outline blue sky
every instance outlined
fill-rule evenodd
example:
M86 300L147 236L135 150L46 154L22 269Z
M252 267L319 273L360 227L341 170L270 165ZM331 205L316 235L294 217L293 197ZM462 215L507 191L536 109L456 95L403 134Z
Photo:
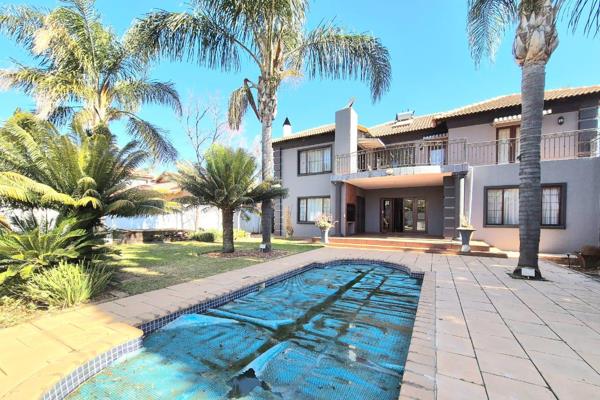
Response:
M485 62L477 69L469 55L465 26L467 0L398 1L394 0L382 0L366 2L357 0L323 0L310 3L309 26L314 26L324 19L335 18L336 23L351 31L371 33L380 38L390 51L393 73L391 90L376 104L371 103L368 86L362 82L298 79L283 85L279 93L279 111L274 126L274 137L281 136L281 125L286 116L290 118L294 131L332 122L336 110L344 106L352 96L356 99L355 108L359 115L359 123L368 126L391 120L398 111L413 110L418 114L442 111L491 97L520 91L520 68L514 63L511 52L513 30L508 33L494 63ZM580 32L572 34L564 22L559 25L560 44L547 67L547 88L600 84L600 38L587 38ZM184 101L191 96L202 99L212 97L221 98L224 111L229 93L239 86L244 77L256 79L257 69L247 61L238 74L205 69L191 63L163 61L153 67L150 74L152 78L174 82ZM130 1L98 0L97 4L105 24L113 26L116 32L123 33L135 18L155 8L178 10L186 8L183 2L158 0ZM183 158L193 157L180 123L172 112L158 107L145 107L140 114L166 130ZM17 106L28 110L33 107L33 100L17 92L0 92L0 120L7 118ZM251 148L260 132L260 126L254 115L249 113L235 143ZM27 62L26 54L5 37L0 37L0 67L9 67L11 58ZM56 0L33 0L16 3L53 7L60 3Z

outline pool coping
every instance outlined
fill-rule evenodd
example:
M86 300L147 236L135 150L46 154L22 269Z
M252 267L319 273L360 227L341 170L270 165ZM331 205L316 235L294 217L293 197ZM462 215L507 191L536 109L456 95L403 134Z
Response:
M216 295L191 306L185 307L157 318L136 325L143 333L142 337L120 344L101 354L75 369L52 386L41 398L45 400L62 400L95 375L124 357L142 348L142 342L144 337L171 322L182 315L206 312L208 309L218 307L251 293L293 277L314 268L325 267L350 262L371 263L396 269L406 273L410 276L422 280L422 285L404 372L399 399L434 399L436 395L435 377L436 373L435 324L435 273L428 271L414 271L404 265L376 259L378 257L369 257L368 259L358 258L336 258L326 261L312 262L273 276L245 285L221 295ZM261 266L257 264L252 267Z

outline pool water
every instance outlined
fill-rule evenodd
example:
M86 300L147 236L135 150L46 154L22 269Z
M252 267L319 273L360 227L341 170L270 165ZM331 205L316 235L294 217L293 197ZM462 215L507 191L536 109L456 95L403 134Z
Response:
M72 399L212 399L240 398L249 399L375 399L380 400L397 399L411 336L422 281L400 271L386 266L351 262L344 264L312 269L282 282L245 296L201 315L193 314L184 315L145 338L142 351L108 368L88 381L68 398Z

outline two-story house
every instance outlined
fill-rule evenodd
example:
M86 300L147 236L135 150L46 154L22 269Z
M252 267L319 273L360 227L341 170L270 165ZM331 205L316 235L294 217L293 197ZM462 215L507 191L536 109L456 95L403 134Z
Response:
M317 236L319 232L312 222L319 213L331 214L336 221L335 235L374 234L441 237L453 238L464 214L476 230L474 237L504 250L518 250L520 94L499 97L440 113L419 116L401 112L391 121L370 127L361 126L356 111L351 107L336 111L334 123L294 133L287 118L283 128L283 136L273 141L276 175L289 190L289 197L276 201L275 232L282 235L284 215L291 215L295 236ZM545 98L541 152L541 173L543 186L541 252L562 253L576 250L586 244L598 245L600 230L600 167L598 129L600 90L600 85L546 91Z

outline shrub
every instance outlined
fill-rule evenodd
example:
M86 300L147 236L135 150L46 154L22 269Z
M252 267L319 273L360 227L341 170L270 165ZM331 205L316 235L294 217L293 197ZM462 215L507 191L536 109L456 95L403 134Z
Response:
M0 285L9 278L18 277L23 280L27 279L39 268L53 267L62 261L78 259L98 242L95 238L91 238L84 229L75 229L76 219L64 219L55 227L50 229L40 226L27 226L23 232L9 232L0 235Z
M204 231L198 231L193 233L190 237L193 241L194 240L202 242L209 242L211 243L215 241L215 236L212 232Z
M283 224L284 224L285 236L288 240L289 239L293 238L294 231L293 227L292 212L290 207L286 207L285 210L283 218L284 219Z
M234 229L234 240L237 240L250 237L250 232L245 231L241 229Z
M34 274L27 282L24 286L24 294L33 301L40 304L52 307L68 307L85 302L103 292L111 281L113 272L105 266L85 264L81 262L76 264L61 261L57 267Z

